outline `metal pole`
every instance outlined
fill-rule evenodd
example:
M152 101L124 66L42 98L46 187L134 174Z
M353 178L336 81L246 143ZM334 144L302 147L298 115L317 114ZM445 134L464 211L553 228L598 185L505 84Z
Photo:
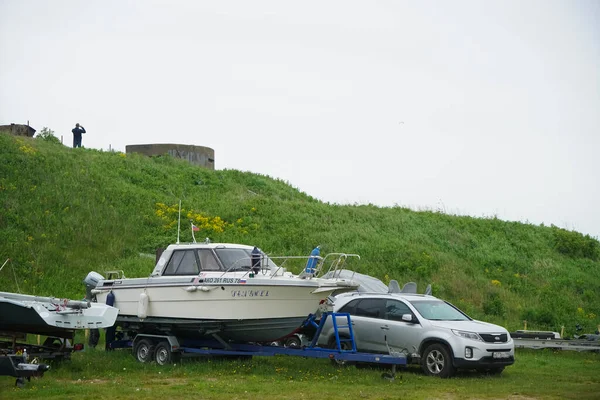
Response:
M180 242L180 224L181 206L181 199L179 202L179 210L178 223L177 240L177 244L181 243Z

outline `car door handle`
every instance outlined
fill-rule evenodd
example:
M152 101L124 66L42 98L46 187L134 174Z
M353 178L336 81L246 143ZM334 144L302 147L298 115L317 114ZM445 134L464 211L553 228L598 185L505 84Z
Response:
M386 324L386 326L381 326L380 328L383 330L389 330L389 328Z

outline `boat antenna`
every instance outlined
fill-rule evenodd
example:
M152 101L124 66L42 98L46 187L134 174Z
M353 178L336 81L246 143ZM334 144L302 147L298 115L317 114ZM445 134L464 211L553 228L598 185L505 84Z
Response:
M180 242L180 225L181 207L181 200L179 200L179 205L178 222L177 239L177 244L181 243Z
M7 259L4 263L0 268L0 272L4 267L10 260L10 258L7 258Z
M11 261L11 266L13 271L13 275L15 280L15 283L19 294L21 292L20 289L16 275L15 269ZM0 271L3 271L2 270L9 261L12 259L8 258L7 259L2 265L0 268Z

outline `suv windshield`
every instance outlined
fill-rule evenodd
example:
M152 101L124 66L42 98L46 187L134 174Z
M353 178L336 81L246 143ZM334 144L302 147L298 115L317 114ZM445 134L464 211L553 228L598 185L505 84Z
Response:
M467 321L472 319L453 306L441 300L412 300L411 303L424 318L430 320L459 321Z

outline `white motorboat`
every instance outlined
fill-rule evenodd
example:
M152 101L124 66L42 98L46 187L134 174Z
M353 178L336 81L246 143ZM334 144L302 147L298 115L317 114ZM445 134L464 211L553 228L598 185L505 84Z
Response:
M265 342L277 340L290 334L300 327L310 314L314 314L329 295L358 289L359 283L347 277L343 278L336 275L349 257L358 257L357 255L337 253L321 257L314 252L308 257L270 257L255 247L237 244L192 243L169 245L161 255L151 275L145 278L123 278L106 279L96 272L91 272L85 280L88 286L96 286L91 292L96 295L98 302L111 304L119 309L117 324L125 330L130 329L147 333L168 332L184 337L198 338L212 335L227 340L250 342ZM296 276L284 267L289 259L308 259L304 271ZM319 278L320 272L329 273L330 278Z
M37 334L58 337L71 337L74 330L107 328L113 326L118 314L118 310L108 305L91 302L29 295L6 292L0 292L0 331L4 332Z

